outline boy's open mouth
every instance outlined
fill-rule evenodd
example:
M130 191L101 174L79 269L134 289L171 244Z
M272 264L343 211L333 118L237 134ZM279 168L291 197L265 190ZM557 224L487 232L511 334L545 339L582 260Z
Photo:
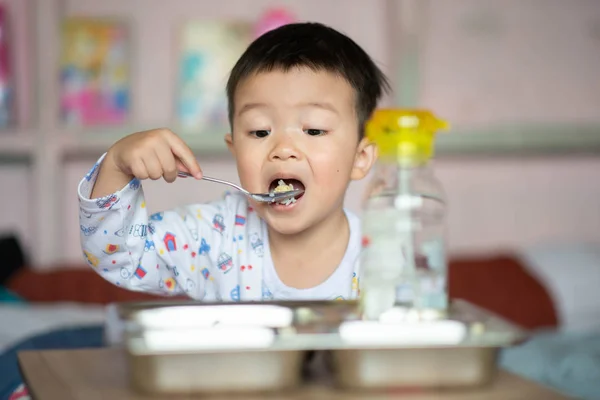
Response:
M306 190L304 185L300 180L290 178L290 179L277 178L273 180L270 184L269 189L269 193L277 193L300 189L301 190ZM280 205L289 206L294 203L304 195L304 193L302 193L295 197L287 199L281 202L270 203L272 205Z

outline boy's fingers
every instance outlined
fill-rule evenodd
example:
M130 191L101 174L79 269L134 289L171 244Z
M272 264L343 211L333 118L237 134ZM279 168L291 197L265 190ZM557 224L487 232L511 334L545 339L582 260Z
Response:
M176 159L177 170L183 172L190 173L186 166L178 159ZM180 177L184 177L186 176L182 176Z
M174 135L172 135L169 139L171 147L173 153L178 159L182 167L183 165L188 172L197 179L202 179L202 171L195 156L191 150L181 139ZM180 166L179 162L177 166Z
M168 182L174 182L177 177L177 166L176 159L173 154L167 146L163 147L155 148L156 157L157 157L161 165L163 173L163 178Z
M137 159L131 166L131 174L133 175L138 179L143 180L148 179L148 173L146 170L146 168L142 159Z
M151 154L150 156L146 157L142 160L145 166L149 178L153 180L158 180L163 176L163 172L162 167L158 159L155 154Z

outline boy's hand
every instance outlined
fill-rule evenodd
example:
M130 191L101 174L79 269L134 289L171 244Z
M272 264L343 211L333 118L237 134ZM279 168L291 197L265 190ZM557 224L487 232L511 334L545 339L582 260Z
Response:
M125 186L133 177L143 180L149 178L155 180L163 178L168 182L173 182L177 177L177 171L188 172L198 179L202 178L202 171L193 153L183 140L174 133L167 129L157 129L132 134L119 140L109 149L100 169L98 177L90 198L102 197L115 192Z

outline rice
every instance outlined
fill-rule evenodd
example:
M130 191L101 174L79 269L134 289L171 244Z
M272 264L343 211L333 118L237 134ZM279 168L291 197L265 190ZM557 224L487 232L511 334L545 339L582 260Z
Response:
M273 193L278 193L290 191L294 189L292 184L287 185L283 180L279 180L278 182L278 186L273 190Z
M294 197L292 197L287 199L283 202L281 202L279 203L287 206L291 204L296 202L296 198Z
M278 185L275 189L270 192L270 196L273 197L275 193L281 193L295 190L292 184L287 185L284 180L278 180ZM288 198L285 200L277 203L287 206L291 204L296 202L295 196L290 198Z

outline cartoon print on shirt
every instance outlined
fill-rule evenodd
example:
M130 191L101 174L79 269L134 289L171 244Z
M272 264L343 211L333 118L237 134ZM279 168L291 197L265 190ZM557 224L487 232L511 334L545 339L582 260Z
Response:
M113 194L98 199L96 200L96 204L99 208L108 210L112 209L112 207L118 203L120 199L117 195Z
M262 283L262 300L272 300L274 297L272 293L268 287L266 285L264 281Z
M135 178L131 180L129 184L129 188L133 190L137 190L140 188L141 184L140 180L136 178Z
M172 272L175 277L179 276L179 274L178 270L176 266L170 266L168 265L166 266L167 270L172 271Z
M216 214L212 221L214 231L215 230L221 234L225 231L224 217L220 214Z
M231 290L230 295L231 300L238 302L240 301L240 286L238 285L233 289Z
M119 251L119 245L113 244L107 244L103 252L108 255L111 255Z
M361 293L360 284L360 278L357 274L356 272L353 273L352 284L352 291L354 296L358 298L358 296L359 298Z
M164 244L166 248L169 252L178 250L177 249L176 241L176 237L173 233L168 232L164 235L163 240Z
M85 176L85 180L86 180L89 182L95 175L98 170L100 163L96 163L91 169Z
M235 218L235 225L238 226L244 226L246 223L246 219L244 216L240 215L236 215Z
M233 267L233 263L232 258L231 256L224 252L219 255L219 256L217 261L219 270L224 273L228 273Z
M146 252L151 251L155 251L156 248L155 245L154 241L148 240L145 241L144 251Z
M162 212L158 212L153 214L149 217L151 221L162 221L164 216L164 213Z
M90 219L92 215L90 212L88 212L81 207L80 208L80 215L84 216L85 218Z
M172 278L168 278L166 279L161 279L159 282L159 288L165 288L169 291L171 292L175 290L176 285L176 281Z
M264 253L264 245L258 234L259 233L252 233L250 236L250 242L251 246L254 251L259 257L263 257Z
M194 291L196 286L195 283L195 282L188 278L186 281L185 290L186 294L187 293Z
M201 240L201 243L198 252L199 255L203 255L204 254L208 255L211 249L211 247L206 241L203 237Z
M130 235L133 235L133 237L138 237L145 238L147 235L148 230L148 226L145 224L135 224L130 227L129 232Z
M118 237L123 237L124 235L124 228L122 228L114 232L114 235Z
M139 264L134 273L134 276L138 278L139 279L143 279L147 273L146 269L143 268L141 264Z
M131 271L130 271L125 267L121 267L120 271L120 275L122 279L126 280L132 277Z
M88 251L86 250L83 251L86 260L90 266L94 267L95 268L97 267L99 263L99 259Z
M80 225L80 229L84 236L88 236L92 235L97 232L98 228L96 226L92 226L86 227L82 225Z
M213 279L210 277L210 273L208 269L209 268L203 268L201 271L201 273L205 280L208 280L209 278Z
M353 274L351 287L353 291L358 291L359 285L359 279L356 272L353 273Z

